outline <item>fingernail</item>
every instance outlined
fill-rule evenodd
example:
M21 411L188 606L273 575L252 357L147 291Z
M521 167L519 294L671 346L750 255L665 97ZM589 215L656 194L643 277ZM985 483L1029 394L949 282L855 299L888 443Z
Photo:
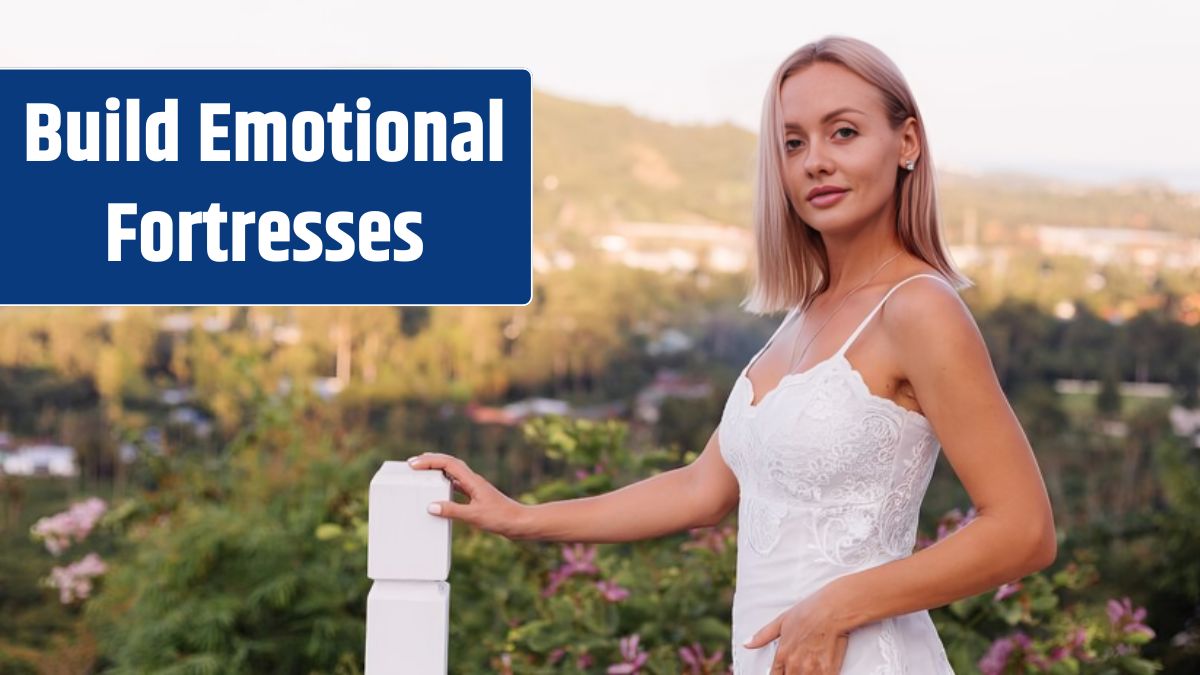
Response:
M430 503L427 508L428 512L435 515L440 514L441 510L441 505L436 503Z

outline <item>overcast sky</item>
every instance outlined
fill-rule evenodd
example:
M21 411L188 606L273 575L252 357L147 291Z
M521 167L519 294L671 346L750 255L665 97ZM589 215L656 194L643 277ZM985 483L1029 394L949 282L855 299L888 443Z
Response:
M968 2L670 2L611 0L596 3L483 1L410 3L205 1L184 5L156 0L149 2L6 3L0 11L0 67L248 67L394 66L399 67L520 67L530 70L535 88L580 100L622 105L651 118L681 123L732 122L755 132L766 79L781 60L799 45L827 34L844 34L870 41L888 54L906 75L925 116L934 157L941 167L962 170L1013 169L1088 181L1156 178L1179 189L1200 190L1200 2L1080 2L1011 0L986 6Z

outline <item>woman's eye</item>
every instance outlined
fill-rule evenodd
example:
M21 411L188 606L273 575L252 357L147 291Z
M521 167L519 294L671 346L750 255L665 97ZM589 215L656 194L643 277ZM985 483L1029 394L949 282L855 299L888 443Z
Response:
M858 135L858 131L850 127L843 127L836 130L834 134L839 134L842 132L850 132L850 135L846 136L840 136L840 138L845 139L851 138ZM794 150L799 148L803 141L796 139L789 139L785 141L785 148L788 150Z

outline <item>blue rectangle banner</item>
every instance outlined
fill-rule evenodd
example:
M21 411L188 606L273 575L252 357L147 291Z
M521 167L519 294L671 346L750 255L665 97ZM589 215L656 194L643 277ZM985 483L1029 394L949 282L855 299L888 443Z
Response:
M531 81L527 70L421 70L399 69L248 70L0 70L0 179L4 195L0 229L0 305L525 305L532 296Z

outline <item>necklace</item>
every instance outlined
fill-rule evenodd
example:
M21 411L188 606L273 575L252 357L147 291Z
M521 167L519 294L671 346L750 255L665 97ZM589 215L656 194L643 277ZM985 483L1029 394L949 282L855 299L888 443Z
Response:
M801 360L816 337L825 326L840 309L849 297L855 292L868 283L888 264L904 251L899 251L882 264L863 282L847 293L845 295L833 311L817 329L813 336L808 340L800 354ZM787 373L791 373L796 363L795 353L796 345L797 344L793 343ZM801 328L807 319L806 312L802 320Z

